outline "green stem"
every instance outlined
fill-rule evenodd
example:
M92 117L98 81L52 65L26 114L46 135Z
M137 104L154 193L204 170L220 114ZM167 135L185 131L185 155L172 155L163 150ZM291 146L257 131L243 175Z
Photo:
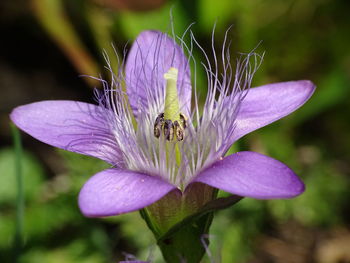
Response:
M11 127L14 147L15 155L15 168L17 193L16 208L16 229L14 243L14 262L17 262L22 250L23 240L22 236L23 230L23 225L24 203L23 187L22 168L21 160L22 156L22 148L20 134L18 129L11 123Z

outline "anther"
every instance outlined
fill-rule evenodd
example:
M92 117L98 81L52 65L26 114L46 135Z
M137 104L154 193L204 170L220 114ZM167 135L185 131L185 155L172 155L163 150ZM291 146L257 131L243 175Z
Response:
M184 115L180 113L180 121L183 129L185 129L187 126L187 119Z
M164 135L165 137L168 141L172 141L174 137L174 125L172 121L170 120L165 120L164 123Z
M182 141L184 138L184 131L182 127L181 126L178 121L176 121L172 124L174 124L174 127L176 138L178 141Z
M173 121L169 119L164 119L164 113L160 113L157 117L154 123L154 135L157 139L158 138L163 134L166 140L170 141L174 141L173 140L175 136L177 141L182 141L184 138L185 133L184 131L187 126L187 121L186 117L182 114L179 114L179 118L177 120Z
M162 113L158 115L155 121L154 126L154 136L157 138L159 138L164 125L164 113Z

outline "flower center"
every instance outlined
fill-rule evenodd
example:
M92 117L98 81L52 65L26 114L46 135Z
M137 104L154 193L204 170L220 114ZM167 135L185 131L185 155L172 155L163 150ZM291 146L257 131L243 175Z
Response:
M159 150L159 154L163 159L164 157L166 172L170 181L178 185L182 190L183 186L183 182L178 182L181 180L180 176L180 168L182 164L182 154L180 149L183 145L182 141L185 139L185 130L188 125L186 116L180 112L178 93L177 86L178 70L172 67L163 75L166 83L164 111L159 114L154 121L153 132L155 137L160 139Z

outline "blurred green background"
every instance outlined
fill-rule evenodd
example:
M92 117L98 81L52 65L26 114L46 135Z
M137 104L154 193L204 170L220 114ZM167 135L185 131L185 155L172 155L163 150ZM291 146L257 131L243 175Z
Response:
M280 121L246 136L235 145L235 149L259 151L282 161L295 170L305 182L307 189L303 195L292 200L259 201L247 198L231 208L217 213L211 229L209 251L203 262L306 263L310 262L333 263L350 262L350 102L350 2L346 0L197 0L189 1L143 0L75 0L1 0L0 5L0 87L2 95L0 101L0 262L66 262L114 262L126 258L151 259L155 262L162 262L153 237L137 212L112 218L100 219L87 219L80 214L77 204L77 196L82 185L92 174L108 166L101 161L56 149L39 142L20 132L23 148L19 147L19 132L10 127L8 114L16 106L36 101L50 99L68 99L93 102L93 87L98 87L98 83L81 75L102 76L107 77L102 49L108 54L115 69L118 67L111 42L122 56L126 42L131 43L141 30L154 29L170 32L170 8L174 18L175 32L181 35L190 23L195 22L191 29L206 51L210 51L211 33L216 22L216 44L219 51L226 29L233 24L229 36L232 41L231 55L233 64L239 52L249 52L261 42L257 51L266 52L264 60L254 79L254 86L280 81L310 79L317 85L317 90L309 102L295 113ZM199 92L206 93L205 76L199 71L197 75ZM198 51L195 55L198 62L202 59Z

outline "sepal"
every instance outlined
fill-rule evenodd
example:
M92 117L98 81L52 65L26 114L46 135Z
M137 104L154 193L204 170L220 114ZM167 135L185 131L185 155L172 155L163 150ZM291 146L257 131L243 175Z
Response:
M187 188L184 193L174 190L157 202L141 210L141 215L154 235L161 250L166 262L179 262L196 263L200 261L205 252L205 248L208 244L208 240L204 238L208 233L215 211L223 209L232 206L243 198L233 195L228 197L216 198L218 190L203 184L198 183L194 183Z

